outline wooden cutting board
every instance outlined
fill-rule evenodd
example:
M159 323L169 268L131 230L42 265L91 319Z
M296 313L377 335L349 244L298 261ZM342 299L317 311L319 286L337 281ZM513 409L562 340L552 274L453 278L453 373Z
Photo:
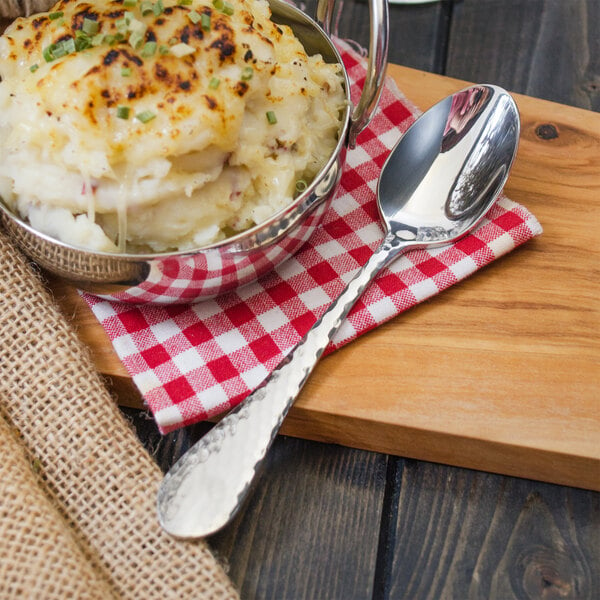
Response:
M322 360L283 425L284 434L420 459L580 487L600 490L600 241L600 114L516 95L522 119L522 137L518 156L505 193L534 212L544 228L545 233L464 281ZM141 399L105 334L74 289L57 281L49 282L62 306L91 350L98 369L108 376L119 403L141 407ZM423 110L466 83L393 65L388 70L407 97Z

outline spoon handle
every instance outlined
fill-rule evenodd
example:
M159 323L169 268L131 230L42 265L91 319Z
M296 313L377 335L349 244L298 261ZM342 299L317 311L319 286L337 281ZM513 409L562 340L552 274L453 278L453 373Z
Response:
M164 478L158 493L158 513L161 524L166 531L178 537L188 538L205 536L224 526L235 514L248 492L255 474L277 433L286 415L328 344L354 304L380 270L412 244L388 234L379 247L339 296L290 353L258 388L226 416L178 460Z

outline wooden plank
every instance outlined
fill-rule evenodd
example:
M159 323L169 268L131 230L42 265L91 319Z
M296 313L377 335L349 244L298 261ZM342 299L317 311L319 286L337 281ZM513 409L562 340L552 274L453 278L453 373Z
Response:
M600 587L600 530L599 526L600 496L592 492L407 460L398 462L394 510L389 513L391 531L388 535L390 550L386 560L387 572L382 584L381 598L480 598L506 600L525 598L592 598Z
M245 599L260 598L288 599L337 598L361 600L372 596L379 543L379 534L386 481L387 456L353 449L279 436L271 449L247 500L235 519L221 531L208 539L219 558L229 565L228 573ZM211 425L201 423L161 436L150 416L137 410L123 409L145 446L165 472Z
M386 456L284 437L279 437L265 467L265 473L259 480L243 512L226 529L208 540L219 555L227 555L230 566L229 575L239 586L242 598L340 598L361 600L372 596L380 528L382 500L385 484Z
M389 61L428 71L438 71L440 58L444 53L447 12L441 2L432 4L424 4L402 5L390 4L389 11L390 44L389 49ZM341 12L337 20L339 36L354 41L364 48L368 48L370 27L368 3L364 0L347 0L338 4L338 8ZM306 14L315 17L317 0L309 0L304 7Z
M464 0L454 5L445 75L475 81L496 83L509 89L532 96L599 111L600 105L600 2L592 0Z

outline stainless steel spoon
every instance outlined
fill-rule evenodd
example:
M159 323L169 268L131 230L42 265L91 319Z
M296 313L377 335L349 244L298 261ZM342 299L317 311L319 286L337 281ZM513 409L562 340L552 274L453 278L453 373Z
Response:
M387 229L383 242L338 298L264 383L180 458L165 477L158 492L158 515L162 527L174 536L185 538L202 537L217 531L233 517L247 494L253 479L284 418L326 347L353 305L379 271L400 254L412 249L449 244L475 227L495 201L506 180L517 149L520 128L518 112L510 95L497 86L477 85L461 91L441 101L420 117L404 135L391 153L382 171L377 191L379 211Z

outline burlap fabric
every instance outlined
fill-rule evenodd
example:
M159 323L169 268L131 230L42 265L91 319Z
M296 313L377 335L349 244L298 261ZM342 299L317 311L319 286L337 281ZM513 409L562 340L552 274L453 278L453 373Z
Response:
M156 518L155 497L162 474L130 428L104 386L87 353L28 262L11 246L4 232L0 230L0 451L0 598L126 598L139 599L236 598L236 592L205 542L176 541L161 530Z
M0 18L9 19L13 19L19 16L27 15L39 12L46 11L55 4L57 0L0 0Z

